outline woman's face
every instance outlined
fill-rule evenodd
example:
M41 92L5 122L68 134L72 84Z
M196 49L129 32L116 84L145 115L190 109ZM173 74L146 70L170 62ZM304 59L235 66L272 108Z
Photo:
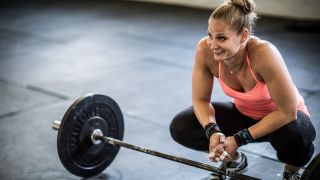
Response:
M232 29L230 25L223 20L210 18L209 20L208 27L208 36L207 41L208 45L213 52L214 54L214 58L216 61L220 61L225 60L234 56L239 51L241 43L241 34L239 35L238 36L237 32Z

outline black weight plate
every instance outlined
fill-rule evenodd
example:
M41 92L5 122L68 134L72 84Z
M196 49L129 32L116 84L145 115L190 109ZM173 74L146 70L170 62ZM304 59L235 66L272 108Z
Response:
M62 120L59 128L57 144L59 157L62 163L67 170L73 174L85 178L94 176L101 173L105 168L109 166L116 156L119 150L120 146L105 143L95 144L91 141L90 135L94 129L100 129L103 133L103 135L117 139L122 140L124 132L124 122L121 110L115 101L108 96L96 94L89 94L76 100L69 108L66 112Z
M320 180L320 152L319 154L314 157L316 158L313 158L313 159L309 164L303 174L301 178L303 180Z

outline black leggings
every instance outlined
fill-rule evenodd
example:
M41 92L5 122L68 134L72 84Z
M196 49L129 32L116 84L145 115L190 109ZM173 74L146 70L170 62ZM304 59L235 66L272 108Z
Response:
M312 157L314 150L314 146L312 143L316 135L314 127L309 117L299 110L297 116L297 120L280 128L271 134L255 140L255 142L262 142L269 141L273 147L277 152L278 159L283 162L294 166L301 167L307 164ZM172 138L177 142L186 147L196 150L208 152L209 146L209 142L206 137L205 132L194 114L193 107L189 107L175 116L170 125L170 130ZM231 136L235 133L246 128L248 128L258 122L258 121L244 115L239 112L233 103L212 102L213 107L214 105L216 119L221 131L227 136Z

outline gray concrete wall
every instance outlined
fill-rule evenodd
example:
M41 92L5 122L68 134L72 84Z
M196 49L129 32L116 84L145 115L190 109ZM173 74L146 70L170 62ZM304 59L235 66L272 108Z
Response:
M282 17L298 19L320 20L320 0L255 0L257 7L257 13L261 15L266 15L278 17ZM218 6L224 0L136 0L134 1L153 2L180 5L194 7L209 9L212 9Z

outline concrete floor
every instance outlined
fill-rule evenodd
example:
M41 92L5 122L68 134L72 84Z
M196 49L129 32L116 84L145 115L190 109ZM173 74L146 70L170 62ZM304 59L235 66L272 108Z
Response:
M207 19L212 11L161 5L121 1L48 1L39 3L33 1L16 3L11 1L6 3L2 1L0 5L0 124L0 179L80 179L65 170L58 157L56 143L57 133L50 129L53 120L61 119L65 111L75 99L89 92L101 93L110 96L117 101L123 111L125 122L125 141L167 153L218 166L207 159L207 154L184 148L171 139L168 128L172 117L178 112L191 104L191 71L196 43L207 32ZM312 115L312 119L319 135L320 81L319 50L320 32L304 29L298 31L287 28L292 20L262 17L258 21L255 34L266 40L273 42L279 49L299 90L303 95ZM122 148L115 160L102 174L94 179L128 179L132 180L141 179L199 179L209 176L209 172ZM247 154L249 161L249 170L244 174L270 180L281 179L282 168L283 164L277 161L274 150L266 143L246 145L240 149ZM229 100L221 91L220 87L214 86L214 100L225 101ZM315 141L317 154L320 150L320 139L318 135Z

